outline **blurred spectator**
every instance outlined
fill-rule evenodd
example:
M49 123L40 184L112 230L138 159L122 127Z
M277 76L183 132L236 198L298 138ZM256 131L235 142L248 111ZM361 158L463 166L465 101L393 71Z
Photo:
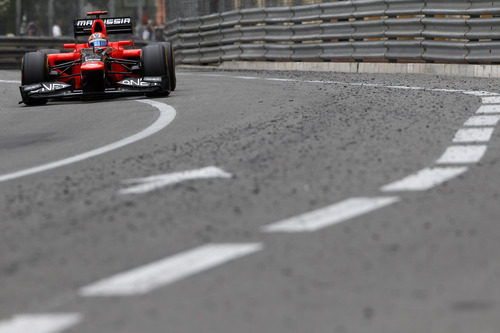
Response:
M143 35L144 30L144 26L142 24L138 23L137 23L134 29L135 33L135 37L138 39L141 39Z
M164 36L164 31L162 27L156 27L155 32L155 40L158 41L165 41Z
M40 34L40 30L38 24L38 20L33 20L35 21L30 21L27 26L27 35L30 36L37 36Z
M156 41L155 30L155 25L153 20L149 20L146 29L148 32L149 39L154 41L155 39Z
M23 36L27 34L27 24L28 26L27 20L27 16L25 15L22 16L22 21L21 23L19 32L21 36Z
M147 28L143 30L142 35L142 39L145 40L149 40L150 38L150 32L148 28L146 27Z
M60 37L62 36L62 32L61 27L62 23L61 21L57 21L52 27L52 36L55 37Z

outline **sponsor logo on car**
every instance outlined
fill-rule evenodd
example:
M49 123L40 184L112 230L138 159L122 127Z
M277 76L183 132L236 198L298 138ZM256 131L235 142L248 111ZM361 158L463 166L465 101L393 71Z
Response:
M64 89L70 87L70 85L65 83L41 83L42 87L38 92L44 93L49 92L51 92Z
M127 24L131 24L131 18L111 18L107 19L105 18L101 20L105 23L106 26L118 25ZM76 25L78 27L87 27L92 26L95 20L77 20Z
M152 85L152 83L143 81L142 79L138 78L128 78L130 79L125 79L123 80L118 82L119 84L128 86L137 87L148 87Z

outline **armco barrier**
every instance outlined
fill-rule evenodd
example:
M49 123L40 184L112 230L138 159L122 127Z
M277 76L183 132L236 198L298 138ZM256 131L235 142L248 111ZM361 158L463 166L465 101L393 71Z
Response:
M340 0L312 5L236 10L199 17L180 18L168 23L164 28L165 36L175 47L177 63L194 64L216 63L235 60L300 61L368 61L468 63L500 63L500 16L500 0ZM0 66L18 66L24 52L40 48L58 48L72 39L34 38L14 38L2 37L0 41Z
M232 60L307 61L377 61L471 63L500 63L500 17L500 0L489 1L481 0L338 0L338 1L302 6L247 9L227 12L200 17L179 19L165 26L165 37L175 45L178 63L195 64L211 63Z
M64 43L73 43L73 38L64 38L34 37L0 37L0 68L20 68L21 60L23 56L26 52L34 51L38 49L49 49L47 48L56 49L60 49Z

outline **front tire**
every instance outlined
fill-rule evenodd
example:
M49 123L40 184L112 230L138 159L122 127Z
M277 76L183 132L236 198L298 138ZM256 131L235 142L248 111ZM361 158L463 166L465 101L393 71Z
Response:
M28 52L23 57L21 70L22 76L22 80L21 78L22 85L27 85L40 83L48 81L48 65L47 58L46 54L39 52ZM47 99L33 99L27 98L22 100L25 104L30 106L35 105L42 105L47 103Z
M166 51L167 60L168 64L168 68L170 81L170 90L173 91L176 89L176 84L175 63L175 55L173 47L171 43L169 42L164 42L162 43L161 43L164 47Z
M167 77L166 82L162 83L162 88L159 92L151 93L147 93L146 96L151 97L168 96L170 92L170 82L168 65L166 52L165 48L161 45L157 44L158 45L148 45L142 49L142 59L144 76L156 76Z

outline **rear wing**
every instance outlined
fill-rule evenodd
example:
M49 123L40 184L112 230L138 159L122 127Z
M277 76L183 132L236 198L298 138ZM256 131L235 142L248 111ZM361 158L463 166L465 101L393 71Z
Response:
M100 18L104 23L106 27L107 34L133 34L133 19L130 17L117 17L113 18ZM92 34L92 27L96 19L80 19L74 20L74 34L75 38L79 36L88 36Z

